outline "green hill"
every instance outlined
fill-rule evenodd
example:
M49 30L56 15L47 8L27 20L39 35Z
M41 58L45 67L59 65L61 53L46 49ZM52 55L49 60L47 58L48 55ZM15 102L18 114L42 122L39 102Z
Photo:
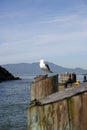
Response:
M0 66L0 82L10 80L16 80L20 78L16 77L15 77L9 72L4 68Z

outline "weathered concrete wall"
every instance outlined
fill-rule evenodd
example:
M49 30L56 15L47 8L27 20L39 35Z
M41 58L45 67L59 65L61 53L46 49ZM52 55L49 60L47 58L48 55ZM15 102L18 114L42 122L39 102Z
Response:
M36 99L40 99L45 97L53 93L58 91L58 75L50 76L52 77L47 77L47 75L43 76L40 76L35 78L30 87L30 99L31 101Z
M83 93L73 97L68 100L69 115L70 125L70 130L87 130L87 92L85 92Z
M43 99L37 100L28 106L27 110L28 114L28 130L87 130L87 83L84 83L77 86L70 88L68 88L62 91L58 92L55 93L48 96Z
M28 118L29 116L28 123L28 130L87 130L87 93L83 93L82 95L72 97L67 100L59 101L55 103L39 106L33 106L28 108Z

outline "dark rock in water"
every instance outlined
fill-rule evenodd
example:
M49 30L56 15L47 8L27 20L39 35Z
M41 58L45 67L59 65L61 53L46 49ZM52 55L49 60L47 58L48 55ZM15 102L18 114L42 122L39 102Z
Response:
M9 72L4 68L0 66L0 82L4 81L13 80L19 80L20 78L19 77L15 77Z

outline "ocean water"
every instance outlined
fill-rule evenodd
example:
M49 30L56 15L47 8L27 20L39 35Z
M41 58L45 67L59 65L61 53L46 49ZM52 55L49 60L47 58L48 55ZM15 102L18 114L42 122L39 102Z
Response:
M34 77L34 76L23 75L21 76L21 75L19 76L23 79L21 80L9 81L0 83L0 130L27 130L27 109L26 109L30 101L30 93L29 88L30 90L30 85ZM78 79L82 82L83 78L83 76L82 75L78 75L77 78Z
M30 84L32 81L31 77L30 79L23 78L25 79L20 80L10 81L0 83L0 130L27 130L27 109L26 109L29 103L30 97L30 91L29 93Z

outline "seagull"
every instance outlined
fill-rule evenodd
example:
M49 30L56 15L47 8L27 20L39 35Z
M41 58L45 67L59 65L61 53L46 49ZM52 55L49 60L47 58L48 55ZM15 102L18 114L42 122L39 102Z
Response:
M51 73L53 73L50 69L48 65L48 64L45 63L43 59L41 59L40 62L40 68L44 71Z

